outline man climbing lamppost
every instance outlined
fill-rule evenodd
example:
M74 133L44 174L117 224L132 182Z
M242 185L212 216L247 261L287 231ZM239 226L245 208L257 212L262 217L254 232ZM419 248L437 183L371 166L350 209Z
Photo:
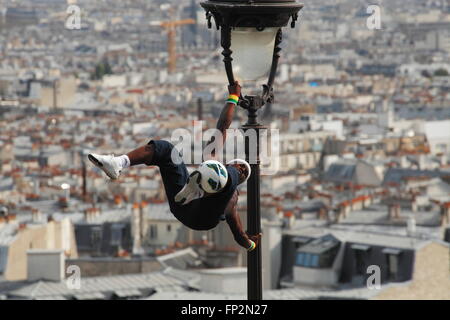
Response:
M251 153L252 146L246 134L245 140L246 160L250 162L251 174L247 184L247 222L248 234L252 236L259 235L261 231L260 202L260 161L259 157L260 147L260 132L268 129L257 122L257 111L266 103L274 102L273 85L281 50L280 46L282 39L282 28L290 22L293 29L298 18L298 13L304 6L294 0L210 0L200 3L206 12L209 29L211 28L214 20L216 28L221 31L221 44L223 51L225 69L230 86L235 83L235 78L241 82L260 80L268 75L268 81L263 86L263 94L255 95L239 95L237 104L248 111L248 122L240 128L246 133L252 130L256 138L256 154ZM262 292L261 247L257 247L248 253L248 300L262 300Z

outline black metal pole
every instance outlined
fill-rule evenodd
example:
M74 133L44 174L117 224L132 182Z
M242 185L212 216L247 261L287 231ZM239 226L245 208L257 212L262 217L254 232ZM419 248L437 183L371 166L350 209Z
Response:
M261 233L260 200L260 172L259 164L251 165L252 173L247 183L248 192L247 197L247 221L249 234L255 235ZM248 253L247 283L248 287L248 300L262 300L262 270L261 247L259 244L254 250Z
M257 123L257 117L256 112L258 107L255 105L255 101L249 99L250 104L248 109L248 122L241 129L244 131L246 160L250 163L251 169L251 174L247 183L247 230L250 235L256 235L261 233L260 195L260 161L259 157L260 147L260 130L267 129ZM247 253L247 286L248 300L262 300L262 270L261 247L259 244L253 251ZM255 142L251 137L256 137L256 151L252 146ZM250 154L255 150L257 154Z

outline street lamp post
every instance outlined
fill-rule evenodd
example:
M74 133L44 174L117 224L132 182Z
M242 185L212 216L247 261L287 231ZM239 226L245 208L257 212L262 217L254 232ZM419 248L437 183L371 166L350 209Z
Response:
M208 27L212 27L212 19L214 19L216 27L221 33L221 42L223 59L228 80L230 85L235 84L235 77L240 81L256 81L268 76L268 82L264 84L262 93L258 95L249 95L241 96L238 105L247 110L248 116L247 123L240 128L244 131L246 160L251 164L251 175L247 183L247 226L249 234L255 235L261 233L260 198L260 132L268 129L257 121L257 111L266 104L274 102L273 86L281 50L282 33L281 28L286 26L290 20L293 29L298 18L298 13L304 6L294 0L210 0L199 3L206 12ZM248 300L262 300L262 286L261 247L257 246L255 250L248 253L247 270ZM250 135L245 134L248 130L253 130L256 137L256 155L251 155Z

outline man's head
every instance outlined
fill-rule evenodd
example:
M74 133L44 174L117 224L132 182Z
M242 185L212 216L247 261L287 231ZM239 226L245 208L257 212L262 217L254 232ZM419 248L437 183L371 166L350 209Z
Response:
M251 172L251 168L249 164L245 160L239 159L233 159L226 164L234 167L238 170L239 174L239 185L247 181L250 176Z

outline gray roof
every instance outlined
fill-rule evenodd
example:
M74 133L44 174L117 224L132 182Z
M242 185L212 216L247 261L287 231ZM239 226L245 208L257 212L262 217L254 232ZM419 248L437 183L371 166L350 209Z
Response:
M324 299L369 299L375 296L380 293L380 290L370 290L366 288L336 290L302 289L304 288L289 288L291 289L272 290L268 290L264 292L263 298L267 300L293 300Z
M333 235L329 234L322 237L321 237L309 242L302 246L298 249L300 252L316 254L321 254L330 250L337 247L340 243L338 239L336 239Z
M69 289L65 281L55 282L49 281L21 282L21 287L11 291L1 290L2 286L0 286L0 290L12 297L28 299L54 299L63 298L68 299L72 298L81 299L103 299L107 298L112 294L123 296L130 293L133 297L138 291L142 297L146 290L167 291L185 291L184 287L188 285L187 281L179 277L175 277L169 273L163 272L155 272L151 273L122 275L82 278L80 290Z
M299 204L296 206L300 208L302 213L311 212L315 212L322 208L326 207L326 205L323 200L319 199L314 199L307 201L303 201L299 203L297 203Z
M450 176L450 172L435 170L419 170L399 168L389 168L386 172L384 177L383 184L396 183L401 183L404 178L409 177L426 177L433 178L446 176Z
M333 226L333 229L336 229L348 232L354 232L354 231L378 234L383 234L396 236L401 237L407 237L408 233L406 225L376 225L354 224L340 224ZM422 241L431 240L435 240L439 241L442 240L442 231L440 226L436 227L428 227L416 226L415 237L421 239Z
M286 289L266 290L263 293L263 300L298 300L321 299L371 299L380 293L380 291L385 289L384 285L382 290L370 290L366 288L335 290L324 290L314 289L292 288ZM247 294L231 294L196 292L161 292L144 299L149 300L247 300Z
M146 300L246 300L247 296L243 294L230 294L198 292L172 292L166 291L168 292L160 292L156 293L145 299Z
M370 207L360 210L355 210L349 213L346 218L341 221L340 224L367 224L390 225L406 225L406 222L409 217L414 217L417 226L418 225L436 227L440 225L440 212L436 211L420 211L414 212L410 210L406 210L402 208L399 215L399 219L392 221L389 216L388 207L383 205L371 205Z
M203 266L203 264L198 255L192 248L188 248L176 251L172 253L156 257L158 261L162 265L166 267L171 267L183 270L194 267Z
M379 233L356 230L340 229L333 227L322 227L320 228L314 227L309 228L288 230L283 233L287 235L308 237L313 238L318 238L326 235L331 234L341 241L346 242L381 246L395 248L415 250L419 248L423 245L429 242L429 240L413 238L414 237L400 236L383 233Z
M88 224L85 220L83 212L75 212L65 213L58 211L61 209L51 201L36 201L36 205L30 202L26 204L42 212L43 218L39 223L46 223L47 217L51 215L54 220L59 221L68 217L73 224ZM120 222L129 220L131 216L131 211L126 208L113 209L105 208L100 211L98 215L91 218L89 224L99 224L110 222ZM17 215L17 220L22 223L30 223L32 220L32 214L29 212L25 212Z
M343 183L351 183L359 185L375 186L379 186L381 184L381 180L378 176L373 166L364 161L360 160L347 159L345 160L341 160L330 165L323 178L323 180L328 182Z

